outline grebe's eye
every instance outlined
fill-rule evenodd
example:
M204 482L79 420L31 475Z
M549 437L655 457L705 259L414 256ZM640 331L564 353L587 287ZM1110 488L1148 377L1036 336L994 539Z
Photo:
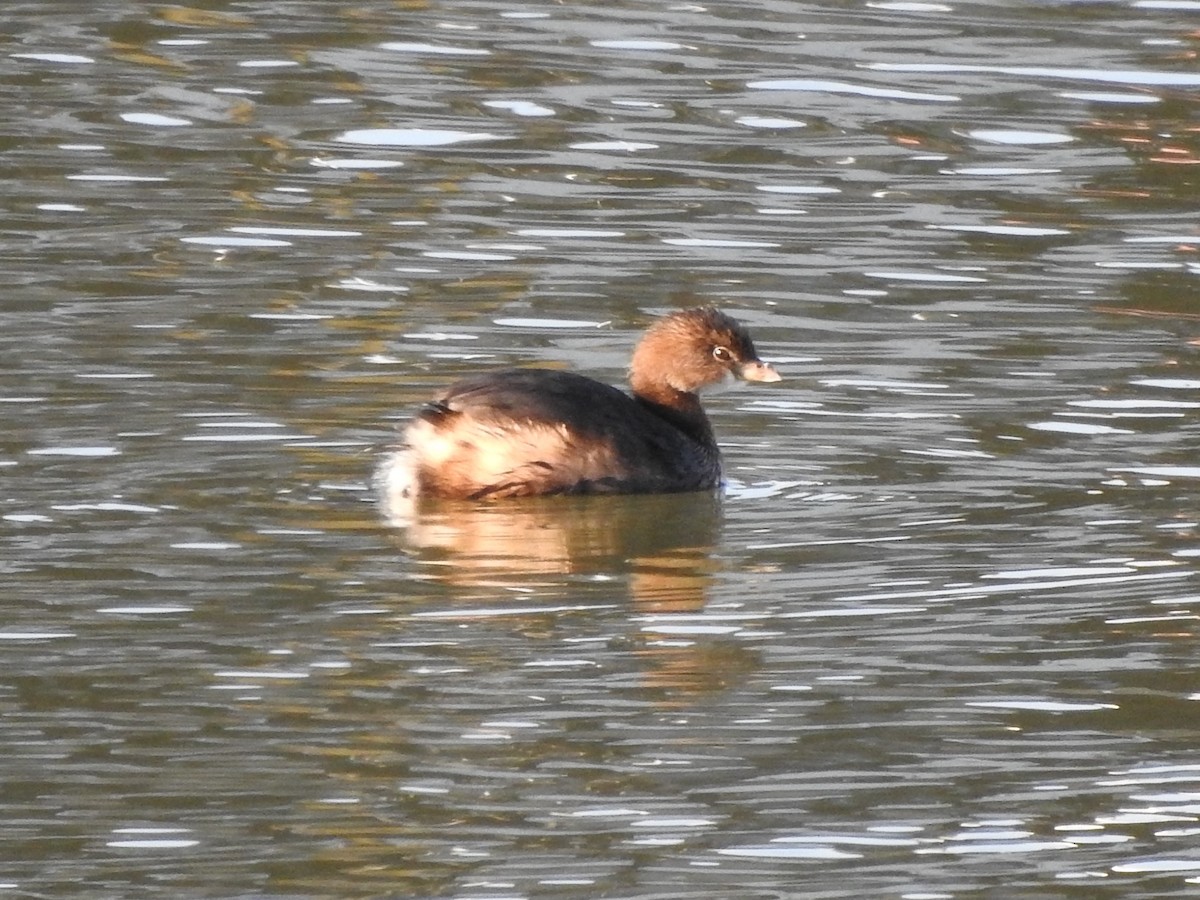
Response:
M713 357L717 360L724 363L731 362L733 358L732 354L729 349L723 346L717 346L712 351Z

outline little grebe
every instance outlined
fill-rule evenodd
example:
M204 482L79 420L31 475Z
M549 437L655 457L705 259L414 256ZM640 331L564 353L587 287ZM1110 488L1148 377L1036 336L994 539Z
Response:
M737 321L713 308L695 308L666 315L650 328L635 349L629 371L633 397L613 387L574 373L541 369L508 369L459 380L439 399L424 406L405 430L403 444L386 458L378 475L386 504L410 503L421 496L475 500L547 494L656 493L712 489L720 483L720 455L697 393L731 376L747 381L777 382L781 376L759 359L749 333Z

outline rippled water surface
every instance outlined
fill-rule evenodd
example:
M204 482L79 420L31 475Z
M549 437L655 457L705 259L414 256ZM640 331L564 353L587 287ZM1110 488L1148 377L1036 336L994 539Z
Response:
M4 551L0 886L13 896L580 898L1183 898L1200 890L1200 746L1196 725L1200 457L1199 4L1166 0L1013 5L996 2L416 2L183 4L40 2L8 11L0 61L4 90L0 497ZM371 468L410 408L459 375L508 364L563 365L619 383L635 337L656 314L696 302L717 303L747 323L786 381L711 398L730 483L722 496L588 498L436 507L405 529L384 522L369 488Z

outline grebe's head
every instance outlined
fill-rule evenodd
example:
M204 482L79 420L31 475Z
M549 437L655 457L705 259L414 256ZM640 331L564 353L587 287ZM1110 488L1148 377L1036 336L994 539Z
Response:
M635 350L630 369L630 381L635 393L653 397L668 391L696 394L706 387L725 381L731 376L745 381L776 382L782 379L772 366L760 360L748 331L733 318L712 307L700 307L672 313L657 321L646 333Z

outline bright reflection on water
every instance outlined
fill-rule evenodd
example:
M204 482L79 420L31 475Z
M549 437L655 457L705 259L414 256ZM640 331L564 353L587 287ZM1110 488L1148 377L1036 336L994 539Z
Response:
M7 14L3 374L4 710L3 885L16 896L622 898L1189 898L1200 883L1200 758L1194 731L1199 418L1196 4L809 3L298 2L207 6L45 2ZM655 313L693 302L717 302L748 324L785 382L710 399L730 482L723 496L576 498L480 507L447 503L396 529L381 521L367 478L405 412L458 375L504 364L567 366L619 383L634 339Z

